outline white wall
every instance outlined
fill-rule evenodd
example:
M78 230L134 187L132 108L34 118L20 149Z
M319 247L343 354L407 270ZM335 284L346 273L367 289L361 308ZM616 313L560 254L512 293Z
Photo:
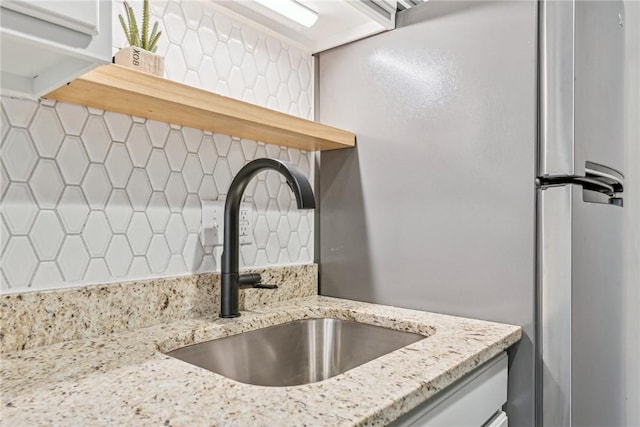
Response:
M626 88L628 96L626 107L626 148L625 187L626 243L626 290L627 294L625 311L627 315L626 333L628 345L626 365L627 371L626 398L627 426L640 426L640 1L625 1L626 17L625 21L627 62L626 75Z
M313 165L310 153L212 133L54 101L35 102L2 97L0 188L0 290L5 293L202 272L218 271L220 251L202 247L199 238L201 200L223 198L232 177L247 161L260 157L278 158L295 163L311 178ZM165 57L167 78L306 118L313 118L313 68L310 54L220 12L211 1L152 1L152 22L159 19L162 35L157 52ZM248 199L254 203L254 245L241 247L242 266L261 266L311 262L313 258L313 213L297 210L289 189L277 173L260 174L247 190ZM114 21L114 51L126 44L117 17ZM122 1L114 1L114 18L122 11ZM132 3L139 12L140 1Z

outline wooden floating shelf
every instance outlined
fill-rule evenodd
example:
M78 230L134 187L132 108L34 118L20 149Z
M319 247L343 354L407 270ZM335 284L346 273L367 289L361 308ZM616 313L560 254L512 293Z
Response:
M224 96L117 65L104 65L45 95L47 98L195 128L310 151L331 150L355 146L355 134L349 132Z

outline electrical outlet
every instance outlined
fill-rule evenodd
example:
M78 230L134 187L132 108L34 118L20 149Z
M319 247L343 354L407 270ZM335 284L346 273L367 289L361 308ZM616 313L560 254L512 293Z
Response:
M203 246L223 246L224 231L224 201L202 200L202 214L201 239ZM240 245L252 245L253 216L251 203L243 202L240 207L239 226Z

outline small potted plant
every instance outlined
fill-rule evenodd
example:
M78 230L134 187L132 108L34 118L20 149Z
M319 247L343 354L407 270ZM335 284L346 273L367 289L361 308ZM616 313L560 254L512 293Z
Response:
M157 43L162 32L158 30L158 22L156 21L150 33L149 30L149 0L144 0L142 14L142 27L139 28L137 19L132 8L127 1L122 2L125 10L126 22L121 13L118 17L128 42L130 46L122 49L115 54L114 61L117 64L136 69L148 73L163 77L164 75L164 58L154 53L157 48Z

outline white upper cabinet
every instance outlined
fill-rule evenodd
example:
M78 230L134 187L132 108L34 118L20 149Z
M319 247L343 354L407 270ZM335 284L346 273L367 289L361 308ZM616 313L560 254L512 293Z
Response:
M99 65L111 62L111 31L112 9L111 0L3 0L0 4L0 65L1 77L0 82L3 95L36 98L43 95L85 73Z

